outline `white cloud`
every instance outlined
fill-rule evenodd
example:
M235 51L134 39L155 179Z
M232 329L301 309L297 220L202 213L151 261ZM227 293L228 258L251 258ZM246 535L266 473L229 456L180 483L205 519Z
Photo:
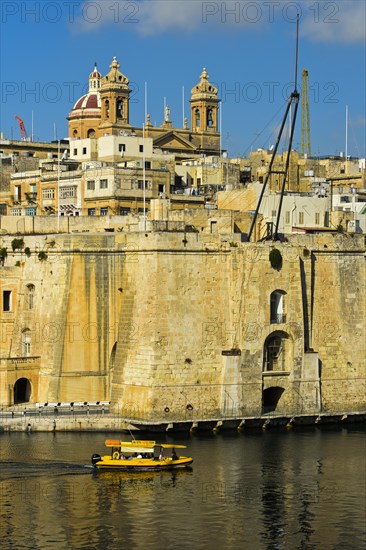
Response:
M307 13L301 24L301 35L306 37L310 40L316 42L345 43L354 43L361 42L365 43L366 37L366 5L364 0L342 0L337 2L317 2L313 4L317 9L313 9L311 14Z
M105 25L116 25L127 30L131 30L144 35L155 35L170 31L180 30L191 31L196 29L202 22L202 1L165 0L137 0L132 1L124 0L88 0L83 3L80 14L75 20L75 31L80 32L92 32Z
M263 24L279 25L280 23L295 24L297 10L300 15L300 34L311 41L318 42L351 43L365 41L366 25L365 0L345 0L331 1L319 0L315 2L304 0L269 0L265 2L261 0L222 1L180 0L85 0L81 7L81 13L75 22L77 32L91 32L107 25L116 25L127 30L131 30L141 35L158 35L167 32L190 32L214 28L216 33L229 32L234 28L248 27L261 33Z

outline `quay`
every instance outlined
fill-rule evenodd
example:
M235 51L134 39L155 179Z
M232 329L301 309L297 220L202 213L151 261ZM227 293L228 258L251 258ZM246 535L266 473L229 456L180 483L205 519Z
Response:
M16 406L0 409L0 432L15 432L24 431L29 433L34 432L134 432L139 431L155 433L183 433L237 431L281 429L290 429L334 427L334 428L347 427L351 425L366 426L366 411L350 412L346 411L338 414L324 412L312 414L270 414L241 418L201 419L187 419L168 422L164 421L149 422L142 420L131 419L110 411L108 405L83 405L58 407L53 405L49 407L22 407Z

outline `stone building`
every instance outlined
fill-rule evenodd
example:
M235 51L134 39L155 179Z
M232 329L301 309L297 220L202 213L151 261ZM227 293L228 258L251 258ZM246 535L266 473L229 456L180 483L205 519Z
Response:
M2 235L0 248L9 252L2 256L0 398L2 404L48 402L111 401L113 410L134 422L167 424L208 420L242 419L269 413L295 415L359 411L365 409L365 251L363 237L335 234L294 235L287 243L245 243L228 226L226 233L219 233L177 230L98 234L24 235L22 245L12 246L16 235ZM280 262L272 260L270 254L275 248L280 258Z

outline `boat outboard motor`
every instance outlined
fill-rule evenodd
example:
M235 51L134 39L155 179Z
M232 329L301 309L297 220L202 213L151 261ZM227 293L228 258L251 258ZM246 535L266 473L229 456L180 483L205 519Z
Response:
M102 460L100 455L98 454L93 454L91 458L91 462L93 466L94 465L98 462Z

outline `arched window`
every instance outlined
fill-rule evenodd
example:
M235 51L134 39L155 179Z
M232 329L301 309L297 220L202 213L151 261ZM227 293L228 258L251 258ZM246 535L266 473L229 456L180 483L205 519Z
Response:
M95 130L92 128L88 130L87 135L88 138L94 138L95 136Z
M34 305L35 286L32 284L28 284L26 288L26 303L27 307L29 310L33 309Z
M117 113L117 118L123 118L123 101L122 99L118 99L117 101L116 108Z
M208 108L207 111L207 127L213 128L213 113L212 108Z
M195 126L198 127L200 126L200 110L197 108L195 111Z
M270 324L282 323L286 323L285 306L285 298L286 292L282 290L276 290L271 293L270 300Z
M24 329L22 332L22 356L25 357L29 357L31 354L31 333L29 329Z
M292 366L292 342L287 333L282 331L276 331L268 336L264 345L264 357L263 368L264 372L269 372L278 371L282 372L291 370Z
M108 118L109 118L109 100L107 100L109 99L105 100L105 117Z
M78 131L75 129L73 132L73 136L75 139L78 135Z

